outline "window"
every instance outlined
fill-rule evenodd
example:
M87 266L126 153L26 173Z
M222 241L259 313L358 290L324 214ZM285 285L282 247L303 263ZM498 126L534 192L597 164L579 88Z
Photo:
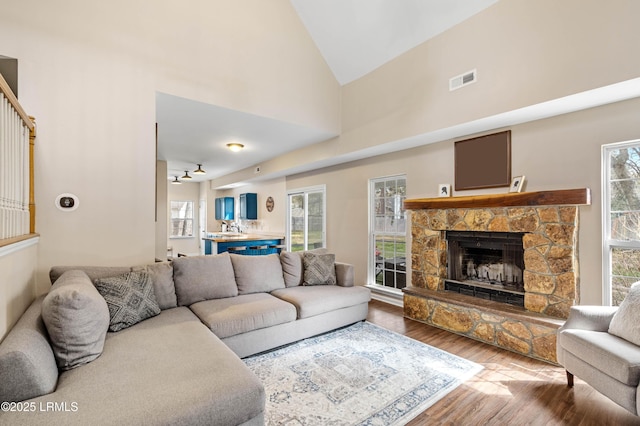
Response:
M194 215L194 201L171 201L171 227L170 238L193 237Z
M323 247L325 247L325 186L319 186L317 187L307 188L290 191L288 192L287 237L287 251L300 251Z
M406 177L403 175L370 180L370 219L369 284L397 292L406 285L406 216L403 204L406 197Z
M604 145L602 150L603 170L602 200L603 204L603 261L604 289L603 300L604 304L619 305L626 295L631 284L640 280L640 140Z

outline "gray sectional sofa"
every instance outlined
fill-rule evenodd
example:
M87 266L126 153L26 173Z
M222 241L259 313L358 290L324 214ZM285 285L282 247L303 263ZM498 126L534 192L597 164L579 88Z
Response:
M4 401L0 415L0 424L84 424L259 425L264 423L265 392L261 382L240 359L249 356L363 320L367 316L370 291L364 287L354 286L352 265L332 261L331 255L321 251L262 256L219 255L177 258L173 262L134 267L53 267L50 274L53 285L49 293L36 299L0 344L0 401Z

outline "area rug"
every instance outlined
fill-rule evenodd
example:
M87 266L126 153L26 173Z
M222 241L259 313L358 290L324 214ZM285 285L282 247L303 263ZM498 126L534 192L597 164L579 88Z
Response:
M266 405L265 424L270 425L404 425L466 380L479 372L482 366L367 322L361 322L323 335L307 339L286 347L244 359L247 366L260 378L266 389Z

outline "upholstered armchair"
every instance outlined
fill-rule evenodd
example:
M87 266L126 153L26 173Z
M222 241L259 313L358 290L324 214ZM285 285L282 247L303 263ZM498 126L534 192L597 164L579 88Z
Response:
M573 376L576 375L601 393L632 413L638 415L640 408L640 394L639 390L640 374L640 283L635 283L620 307L588 306L572 306L568 319L558 331L557 340L557 361L566 369L568 385L573 387Z

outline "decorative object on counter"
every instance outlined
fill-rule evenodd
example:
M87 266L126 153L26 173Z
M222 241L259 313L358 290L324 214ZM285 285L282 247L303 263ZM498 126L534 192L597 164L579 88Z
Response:
M268 212L272 212L274 208L274 199L270 196L269 196L266 201L266 208Z
M197 164L198 168L197 169L193 171L193 174L203 175L206 174L206 171L201 168L202 164Z
M450 197L451 195L451 185L449 184L439 184L438 189L438 197Z
M524 175L522 176L517 176L512 179L510 188L509 192L521 192L523 185L525 181L525 177Z

